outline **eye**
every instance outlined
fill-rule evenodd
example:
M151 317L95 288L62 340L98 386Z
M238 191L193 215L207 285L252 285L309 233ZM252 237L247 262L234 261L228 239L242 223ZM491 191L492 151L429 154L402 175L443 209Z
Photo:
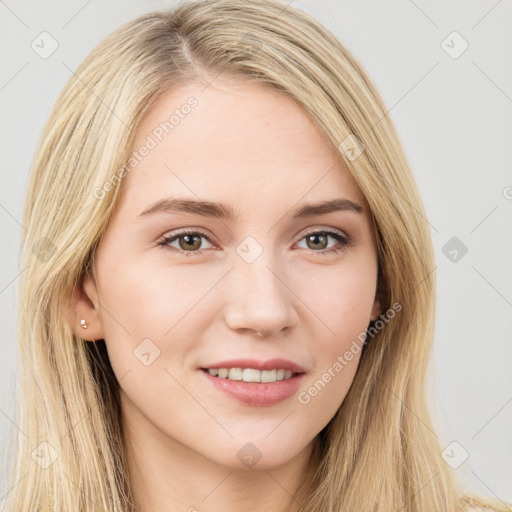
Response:
M165 246L177 251L188 256L192 254L197 255L202 254L202 250L197 250L201 245L201 238L206 239L211 245L211 241L209 237L203 233L195 231L184 231L170 236L165 236L162 240L157 243L160 246ZM179 247L173 247L171 244L177 241Z
M299 240L305 240L307 247L313 254L324 255L332 255L348 249L352 242L351 238L336 231L328 230L320 230L307 233ZM198 231L184 231L165 236L156 245L163 246L187 256L203 254L200 248L202 244L202 238L208 241L208 243L212 244L210 237L203 233ZM338 242L337 246L329 248L328 238L334 239ZM171 245L178 242L178 247Z
M347 249L352 243L350 237L342 235L342 234L336 231L326 230L322 230L318 231L313 231L306 234L301 240L306 240L307 248L312 249L312 252L321 255L328 255L336 254ZM328 246L328 238L333 238L338 241L338 246L325 250ZM315 250L320 249L322 250Z

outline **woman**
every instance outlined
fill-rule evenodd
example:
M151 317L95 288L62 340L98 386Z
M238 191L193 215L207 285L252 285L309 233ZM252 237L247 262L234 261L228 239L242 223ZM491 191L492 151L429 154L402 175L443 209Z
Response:
M19 293L21 390L20 434L6 511L229 511L243 507L255 511L419 511L508 510L503 503L465 494L446 463L423 397L433 335L435 283L433 252L424 209L396 133L379 94L357 60L330 32L302 11L273 0L240 1L212 0L181 3L171 10L146 14L120 27L93 50L65 87L46 125L30 177L24 215L23 272Z

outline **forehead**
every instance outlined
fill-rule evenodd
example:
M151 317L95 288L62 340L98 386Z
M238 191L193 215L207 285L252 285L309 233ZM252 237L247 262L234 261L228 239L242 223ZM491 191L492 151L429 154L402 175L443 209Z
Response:
M173 194L249 206L256 200L261 207L270 206L278 200L290 205L305 197L312 200L331 198L339 194L363 204L364 198L341 158L320 129L295 101L263 84L237 79L215 81L208 86L194 82L167 90L150 108L137 128L131 150L140 154L144 146L148 148L123 179L120 202L127 208L141 212L148 203Z

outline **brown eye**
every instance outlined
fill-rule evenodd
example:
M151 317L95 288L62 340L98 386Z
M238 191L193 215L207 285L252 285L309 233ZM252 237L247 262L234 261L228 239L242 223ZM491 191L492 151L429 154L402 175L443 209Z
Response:
M306 240L306 246L315 254L324 255L335 254L343 250L346 250L351 243L352 243L350 238L334 231L324 230L307 233L301 240ZM328 242L329 238L333 238L338 241L338 245L334 244L333 248L328 249Z
M180 248L184 250L191 249L199 249L201 245L201 237L193 235L186 234L184 235L180 235L176 238L180 241L179 244Z
M304 238L306 238L307 244L310 249L324 249L327 247L328 243L328 236L324 234L310 234L312 235L308 235Z
M211 244L209 237L200 232L182 232L174 235L165 237L157 244L160 246L164 246L170 249L187 255L194 254L202 254L201 248L203 239L208 241ZM178 241L178 247L171 245Z

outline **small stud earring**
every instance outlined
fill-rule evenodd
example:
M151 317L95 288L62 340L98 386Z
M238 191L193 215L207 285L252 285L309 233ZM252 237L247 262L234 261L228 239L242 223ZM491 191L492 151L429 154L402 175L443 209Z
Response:
M89 326L88 325L86 321L87 320L82 319L80 322L81 326L85 329Z

